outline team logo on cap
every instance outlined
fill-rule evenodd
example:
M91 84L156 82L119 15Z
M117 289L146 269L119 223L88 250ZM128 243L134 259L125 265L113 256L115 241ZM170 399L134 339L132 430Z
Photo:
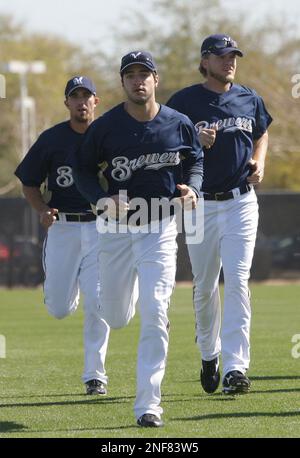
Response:
M73 79L73 83L77 85L79 85L83 84L83 77L76 77Z
M131 53L131 56L135 59L139 58L137 57L139 56L143 53L139 52L137 53Z

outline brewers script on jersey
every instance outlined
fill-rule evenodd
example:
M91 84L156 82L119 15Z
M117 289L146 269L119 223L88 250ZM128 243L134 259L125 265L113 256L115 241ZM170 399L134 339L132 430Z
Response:
M202 168L197 163L197 156L195 152L199 150L199 146L194 127L187 117L177 113L162 105L160 111L154 121L142 123L137 121L128 114L121 103L99 118L90 126L84 146L84 154L80 154L80 167L90 173L82 173L81 169L78 174L78 187L82 193L91 203L96 204L100 198L116 194L121 190L126 190L129 198L140 197L150 202L151 198L159 198L166 197L170 199L181 194L176 189L176 184L184 182L198 193L202 175ZM104 184L100 187L97 175L99 171L99 163L102 167L104 180L108 186L107 192L103 190ZM181 155L186 159L181 162Z
M193 124L187 117L169 108L161 105L154 119L141 123L127 113L122 103L99 118L90 126L80 152L74 176L77 185L85 197L95 205L100 198L126 190L129 200L138 197L145 199L149 204L152 198L172 199L177 194L176 185L184 183L199 194L202 180L202 153ZM162 410L160 406L160 387L164 372L168 345L168 326L167 311L175 280L176 260L176 224L172 216L159 233L147 232L106 233L100 235L100 314L112 328L124 327L134 315L137 296L137 278L141 320L141 334L138 353L137 374L137 393L134 410L137 420L146 413L160 417ZM104 164L103 177L106 181L106 193L99 183L98 175L99 169L98 164Z

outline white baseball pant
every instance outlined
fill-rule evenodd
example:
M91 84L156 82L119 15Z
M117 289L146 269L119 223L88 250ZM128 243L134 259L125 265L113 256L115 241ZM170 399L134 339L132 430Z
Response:
M223 375L233 370L238 370L244 373L249 368L250 358L250 324L251 316L250 295L248 287L248 282L255 244L258 221L258 207L256 195L253 188L250 192L226 201L204 201L204 239L202 243L188 246L194 279L194 305L196 325L196 339L202 355L202 359L209 361L216 358L222 351ZM223 266L224 280L224 299L222 331L221 330L221 304L219 292L219 277L221 266Z
M167 312L175 281L177 242L176 244L177 228L174 218L158 233L135 233L115 234L111 233L101 234L99 239L100 249L99 257L100 279L100 314L112 328L120 328L126 326L135 313L136 302L139 301L141 324L137 363L137 391L134 409L136 418L146 413L151 413L160 417L163 411L160 405L161 397L161 385L165 370L169 338L168 330L169 324Z
M50 227L44 243L44 251L43 262L45 274L44 291L44 299L49 313L56 318L61 319L75 312L78 306L81 291L84 297L84 369L82 377L83 383L96 378L106 384L108 379L105 370L105 360L109 335L109 328L106 322L99 317L98 306L99 286L98 255L99 247L98 243L99 235L95 226L95 221L89 222L66 222L58 220Z

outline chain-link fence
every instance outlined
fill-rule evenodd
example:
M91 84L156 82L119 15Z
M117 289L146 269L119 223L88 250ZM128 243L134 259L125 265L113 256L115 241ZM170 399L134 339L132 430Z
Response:
M259 227L251 275L252 280L265 280L269 278L300 278L300 193L284 193L275 191L267 193L259 193L258 197L260 209ZM42 254L42 247L45 233L39 223L37 215L23 198L0 198L0 286L12 287L17 286L35 286L43 283ZM183 234L178 235L178 258L177 281L190 281L192 277L190 264Z

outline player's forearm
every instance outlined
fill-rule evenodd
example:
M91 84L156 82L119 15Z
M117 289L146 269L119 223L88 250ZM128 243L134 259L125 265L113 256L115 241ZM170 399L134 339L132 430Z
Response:
M42 195L39 188L35 187L32 187L23 185L22 187L24 196L31 206L40 214L44 212L49 210L49 208L45 202L43 200Z
M268 146L268 132L266 131L261 137L254 142L254 146L252 159L257 162L261 164L264 167L267 152Z
M203 178L203 160L201 159L192 165L188 167L183 167L184 176L183 177L183 183L190 187L195 192L198 197L200 194ZM184 163L187 161L183 161L183 165Z

